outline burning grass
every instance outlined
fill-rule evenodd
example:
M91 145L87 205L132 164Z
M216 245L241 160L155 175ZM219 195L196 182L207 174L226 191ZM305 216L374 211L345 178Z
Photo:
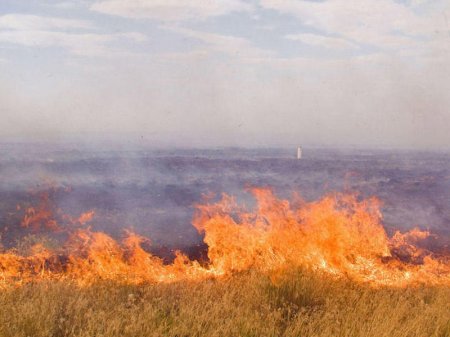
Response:
M60 246L37 242L26 250L19 245L0 253L0 286L20 285L28 282L59 279L74 280L78 283L87 285L98 280L109 280L132 284L203 280L212 277L224 277L239 272L253 270L272 275L285 268L298 267L325 272L337 278L350 278L356 282L379 286L403 287L418 284L450 286L450 257L446 254L437 254L419 244L430 237L431 233L415 229L403 234L399 232L389 238L383 228L377 199L360 200L354 195L334 194L314 202L305 202L298 198L293 201L278 199L269 189L251 189L258 206L250 211L235 202L232 197L224 195L222 201L198 205L193 224L204 237L204 242L207 246L208 261L201 263L177 251L172 264L166 264L163 260L143 248L151 241L134 233L128 232L122 241L117 241L107 234L80 227L93 216L94 212L89 212L75 220L66 216L62 217L70 225L61 225L54 218L45 199L44 210L32 210L33 218L26 213L26 228L56 228L60 237L65 237Z
M121 336L209 336L322 336L401 337L450 336L450 288L441 286L422 286L401 288L383 287L375 288L348 280L332 278L323 272L310 272L300 269L289 269L278 275L275 281L267 275L252 271L242 272L226 278L135 285L106 281L94 283L87 287L81 287L69 281L44 281L6 289L0 291L0 336L31 336L36 337L61 336Z
M122 240L82 227L95 215L92 211L78 217L61 217L68 225L61 224L51 211L47 197L40 208L27 209L22 226L28 230L54 229L58 236L23 236L21 243L0 253L0 336L178 336L376 336L441 337L450 336L450 261L448 254L436 252L425 247L422 242L431 238L432 234L417 229L389 237L384 230L378 201L374 198L363 200L354 195L333 194L314 202L306 202L298 198L291 201L279 199L268 189L252 189L258 205L250 211L225 194L220 202L199 204L192 224L204 235L207 250L207 261L198 261L178 252L173 262L167 263L144 248L151 241L129 231Z

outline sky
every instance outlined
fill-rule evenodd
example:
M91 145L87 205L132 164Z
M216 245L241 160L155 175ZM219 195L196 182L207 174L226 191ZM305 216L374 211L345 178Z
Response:
M106 139L122 142L140 142L156 146L199 147L242 146L246 147L311 146L450 149L450 0L83 0L73 1L43 0L0 0L0 141L53 141Z

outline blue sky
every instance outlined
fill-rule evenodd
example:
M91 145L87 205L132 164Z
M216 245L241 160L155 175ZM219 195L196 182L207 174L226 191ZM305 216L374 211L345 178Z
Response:
M450 0L417 0L405 1L383 0L208 0L142 0L60 1L1 0L0 5L0 106L1 119L0 139L61 140L80 137L132 139L159 146L284 146L297 144L329 146L450 148L450 133L446 130L450 122Z

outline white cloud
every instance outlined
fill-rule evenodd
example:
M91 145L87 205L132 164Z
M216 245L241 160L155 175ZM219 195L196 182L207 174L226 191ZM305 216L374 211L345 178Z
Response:
M318 2L314 1L280 0L261 0L261 5L266 8L275 10L285 14L297 16L302 23L327 34L338 35L348 40L364 44L372 45L382 48L397 48L408 47L412 44L417 44L420 39L428 38L438 30L447 30L444 17L439 13L435 13L424 16L419 15L411 7L389 0L331 0Z
M87 21L38 16L34 15L10 14L0 17L0 37L0 42L32 47L57 47L65 49L73 54L83 56L93 56L106 55L115 51L109 44L122 39L127 39L138 43L143 42L147 39L145 35L137 32L132 32L108 34L99 34L86 31L86 30L96 28ZM67 31L69 29L83 29L82 33Z
M208 17L224 15L232 12L247 11L252 8L249 4L241 0L208 0L204 1L192 0L106 0L94 3L91 7L92 10L106 14L114 15L133 18L147 18L162 21L177 21L195 19L202 19Z
M345 39L315 34L305 33L300 33L298 34L290 34L285 36L285 38L291 40L295 41L299 41L306 44L325 48L338 49L357 49L359 46Z
M80 29L90 29L94 27L88 21L82 20L67 19L23 14L7 14L0 17L0 29L23 30L57 30Z
M137 32L124 32L126 33L121 33L113 34L109 35L112 36L114 38L118 38L120 37L125 38L131 40L135 42L144 42L148 40L147 36L144 34Z
M87 34L70 34L62 32L40 31L0 31L0 42L6 42L8 43L31 47L61 47L70 51L71 53L79 55L97 55L106 51L105 46L108 43L112 41L112 37L107 35Z
M61 9L75 9L73 8L88 6L90 1L88 0L78 0L74 1L64 1L56 3L49 3L48 6L49 6Z
M250 41L245 38L211 33L199 31L178 27L164 27L167 29L185 36L199 40L207 44L206 48L199 48L204 52L214 52L226 54L233 57L238 57L242 59L255 59L273 56L273 54L269 51L255 47Z
M137 42L141 42L145 40L145 36L138 33L112 34L70 34L62 32L40 31L0 31L0 42L4 42L31 47L57 47L65 49L71 53L80 56L94 56L111 55L124 52L119 50L115 50L110 44L122 38L129 39Z

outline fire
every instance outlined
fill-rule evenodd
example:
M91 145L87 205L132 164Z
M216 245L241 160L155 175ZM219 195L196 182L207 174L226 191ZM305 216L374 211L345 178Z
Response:
M76 227L68 232L67 240L58 248L50 249L38 244L32 247L31 253L26 256L21 255L13 248L0 254L0 282L6 285L48 279L71 279L82 285L104 279L136 284L147 282L169 282L181 280L194 280L231 275L237 272L256 270L273 275L288 267L300 267L323 272L335 277L343 277L375 286L404 286L423 283L450 286L450 260L448 256L438 256L419 246L420 241L428 238L432 234L415 229L404 234L397 232L390 239L383 228L379 201L375 198L363 200L352 194L330 194L317 201L306 202L297 197L292 201L278 199L270 189L250 189L258 204L253 211L239 205L233 197L224 194L220 202L197 205L193 223L196 229L204 235L204 241L208 247L208 262L202 264L177 251L175 261L166 265L162 259L144 250L143 243L149 244L150 240L129 231L121 242L117 241L105 233L92 231L80 226L91 221L95 213L91 211L83 214L70 223ZM36 213L30 212L26 224L53 219L51 213L36 218Z
M92 210L87 212L86 212L82 214L78 217L77 222L83 225L91 221L93 218L95 214L96 213Z
M399 286L422 282L437 284L450 284L450 264L444 258L436 259L432 253L419 248L413 244L429 236L429 232L422 232L416 229L404 234L397 233L389 239L381 223L381 214L379 210L379 201L375 198L358 201L355 195L329 195L318 201L309 203L298 201L292 204L285 200L278 200L271 191L266 189L253 189L252 192L257 201L257 210L251 214L241 211L232 198L225 196L221 202L213 205L199 206L199 213L194 222L197 229L205 233L205 241L209 248L208 255L211 262L211 266L222 273L226 273L254 268L269 271L291 265L325 271L332 275L349 277L354 280L379 285ZM405 253L407 258L400 259L398 252ZM423 256L421 262L417 264L419 256Z
M21 222L21 226L25 228L30 228L34 231L38 231L44 228L45 229L53 230L54 231L59 229L57 222L53 217L52 205L51 204L49 194L48 192L44 192L40 194L40 201L37 207L29 207L25 209L25 213ZM17 209L19 210L22 208L18 204Z

